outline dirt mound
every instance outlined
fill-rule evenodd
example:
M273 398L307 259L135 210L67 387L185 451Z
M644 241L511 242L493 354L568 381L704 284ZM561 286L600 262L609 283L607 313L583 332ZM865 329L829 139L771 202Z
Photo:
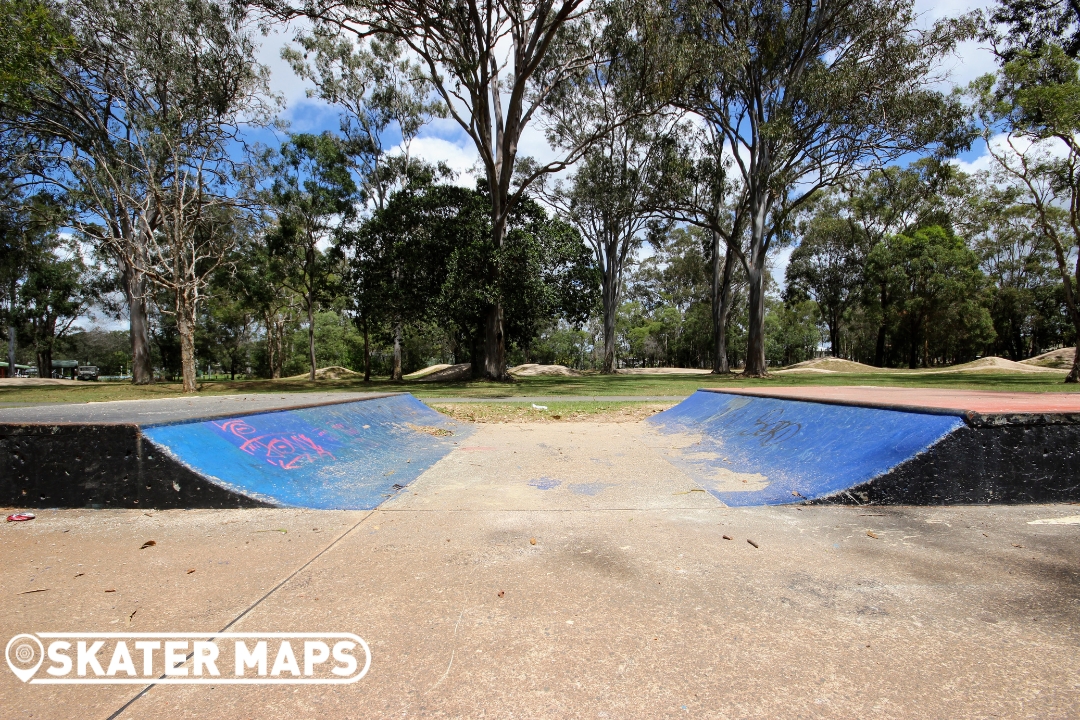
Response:
M617 371L620 374L711 374L711 369L691 368L661 367L656 367L652 368L624 368Z
M1000 357L991 356L940 370L924 370L920 374L972 373L979 372L993 373L998 372L1043 373L1056 373L1061 371L1053 368L1043 367L1011 361Z
M542 364L524 364L508 369L508 373L512 375L522 377L545 376L578 376L578 372L562 365L543 365Z
M351 370L340 366L331 366L317 369L315 375L317 380L341 380L358 378L362 378L363 374ZM296 379L301 380L309 378L309 373L304 373L292 376L285 379Z
M794 364L776 372L781 373L819 372L840 373L867 372L880 372L882 369L861 363L840 358L830 357L822 357Z
M453 366L446 363L432 365L412 373L404 375L403 378L407 380L418 380L432 374Z
M443 365L437 370L426 374L416 379L419 382L451 382L462 381L471 379L472 373L471 363L462 363L454 365ZM414 372L413 376L405 376L411 378L416 375Z
M1067 369L1071 368L1076 351L1075 347L1070 346L1051 351L1023 361L1020 364L1030 365L1039 367L1059 369Z

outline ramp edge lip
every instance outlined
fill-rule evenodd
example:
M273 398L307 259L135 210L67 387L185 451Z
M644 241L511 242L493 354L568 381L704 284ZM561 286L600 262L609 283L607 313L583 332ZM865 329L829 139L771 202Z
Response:
M370 393L361 398L343 398L288 406L232 410L225 412L218 412L182 419L141 422L129 420L40 421L5 421L0 418L0 428L30 427L34 428L51 427L70 428L91 426L96 427L123 427L146 428L195 423L227 418L231 418L332 406L411 394L407 392Z
M1080 413L1060 412L1031 412L1005 411L998 413L979 412L960 408L947 408L884 402L880 401L805 397L769 394L741 389L711 388L700 388L697 392L707 392L777 400L885 410L917 414L954 416L959 417L970 427L982 427L1012 425L1080 425Z

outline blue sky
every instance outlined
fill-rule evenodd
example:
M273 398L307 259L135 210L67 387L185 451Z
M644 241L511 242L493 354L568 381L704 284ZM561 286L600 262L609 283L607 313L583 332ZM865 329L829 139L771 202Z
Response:
M260 60L271 70L271 87L286 103L280 118L288 123L290 132L308 132L335 131L339 128L338 110L324 103L305 96L310 85L296 76L280 55L281 50L294 37L296 25L279 29L261 40ZM468 186L474 185L477 155L471 140L455 122L449 119L440 119L427 124L413 142L411 150L414 156L433 162L444 162L457 173L457 183ZM948 76L941 89L965 85L980 76L996 69L992 54L978 42L962 43L955 56L946 61L942 69ZM924 27L941 18L956 16L993 5L989 0L916 0L915 6ZM548 145L538 124L534 122L522 138L520 153L542 161L555 159L557 155ZM985 146L981 141L955 160L961 168L969 172L989 167ZM782 279L791 248L778 251L771 263L773 276ZM284 137L267 129L249 133L248 139L274 146ZM113 321L97 316L85 324L114 329L126 328L126 321Z
M260 60L271 69L271 82L273 90L284 98L286 105L281 117L288 122L292 132L315 132L338 129L338 112L320 101L304 97L309 85L296 77L287 63L280 58L280 50L293 37L294 27L280 29L263 40ZM413 145L413 153L432 162L443 161L459 173L459 182L469 185L473 182L468 176L476 161L476 154L471 141L454 121L447 119L433 122L424 128ZM950 76L945 88L954 85L964 85L979 76L995 69L994 60L989 51L976 42L968 42L961 46L956 56L948 60L943 68ZM921 23L927 25L940 18L955 16L993 4L985 0L947 0L940 2L917 0L916 7ZM554 159L556 155L547 144L538 125L534 123L523 138L521 152L541 160ZM958 158L959 164L967 170L982 167L985 150L981 143Z

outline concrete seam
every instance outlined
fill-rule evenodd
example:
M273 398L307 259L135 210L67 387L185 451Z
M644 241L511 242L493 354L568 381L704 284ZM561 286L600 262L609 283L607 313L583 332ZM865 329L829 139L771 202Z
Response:
M290 574L220 629L217 633L225 632L255 609L259 605L297 575L304 570L349 535L371 516L379 510L373 509L356 523L306 562ZM157 684L150 683L122 706L109 716L106 720L116 720L127 709ZM191 660L195 653L190 653L185 658L185 663ZM158 678L164 680L164 674Z

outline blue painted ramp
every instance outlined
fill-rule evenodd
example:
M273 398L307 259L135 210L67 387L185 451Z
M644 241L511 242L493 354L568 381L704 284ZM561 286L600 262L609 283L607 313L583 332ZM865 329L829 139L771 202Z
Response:
M824 498L873 480L926 450L965 424L960 416L911 412L738 395L700 390L680 404L649 419L671 448L666 458L728 506L751 506L789 503Z
M432 410L410 394L382 398L249 415L230 418L142 427L144 435L186 466L215 483L246 496L278 505L325 509L370 509L379 505L452 450L456 443L471 434L471 428Z

